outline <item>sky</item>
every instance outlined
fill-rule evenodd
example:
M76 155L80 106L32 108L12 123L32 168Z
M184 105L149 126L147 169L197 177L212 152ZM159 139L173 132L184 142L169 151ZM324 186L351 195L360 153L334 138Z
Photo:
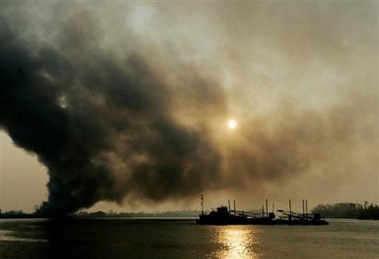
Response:
M199 196L204 193L206 208L212 208L235 198L241 209L259 208L267 197L277 208L286 206L290 198L300 209L301 199L307 199L311 207L318 204L346 201L379 203L378 40L378 1L290 1L184 1L180 2L152 1L137 2L129 1L2 1L0 5L0 104L0 209L32 211L37 207L48 214L63 214L83 209L98 210L135 210L150 211L174 209L199 209ZM231 119L235 121L235 127L228 126Z

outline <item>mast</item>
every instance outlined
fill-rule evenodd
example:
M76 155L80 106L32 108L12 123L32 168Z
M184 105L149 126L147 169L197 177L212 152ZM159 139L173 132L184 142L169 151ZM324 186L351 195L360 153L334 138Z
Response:
M305 215L305 202L303 198L302 203L302 209L303 215L302 215L304 219Z
M204 198L202 193L201 196L201 215L204 215Z

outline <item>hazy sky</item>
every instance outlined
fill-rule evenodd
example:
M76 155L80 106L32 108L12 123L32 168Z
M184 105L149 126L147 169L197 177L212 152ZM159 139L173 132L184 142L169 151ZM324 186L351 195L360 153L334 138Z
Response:
M378 106L378 1L286 1L205 1L171 2L147 1L140 3L129 1L24 1L1 1L0 8L0 121L1 134L0 208L4 210L19 209L30 211L47 199L47 209L71 211L101 202L94 209L148 210L198 208L200 194L205 193L207 207L214 207L235 198L242 208L260 207L266 197L284 207L288 200L308 199L312 206L322 202L354 201L379 203ZM227 126L229 118L238 122L234 130Z

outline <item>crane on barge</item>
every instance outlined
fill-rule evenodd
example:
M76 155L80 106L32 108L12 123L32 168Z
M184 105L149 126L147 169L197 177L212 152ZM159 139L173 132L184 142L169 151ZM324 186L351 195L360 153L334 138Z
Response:
M262 205L262 215L254 213L239 211L236 210L235 199L234 202L234 208L232 211L230 208L230 201L228 201L228 207L224 206L219 207L215 210L213 210L209 213L205 215L203 206L204 198L201 194L201 201L202 211L199 217L196 221L197 224L210 225L275 225L279 224L298 225L325 225L329 223L322 219L321 220L321 215L316 213L310 218L308 214L308 210L307 201L305 201L306 207L305 211L304 204L304 200L302 201L303 205L303 214L297 213L292 211L291 206L291 200L289 200L289 211L285 210L276 210L289 218L287 219L275 217L277 216L273 212L268 213L268 202L266 199L266 213L264 213L264 209Z

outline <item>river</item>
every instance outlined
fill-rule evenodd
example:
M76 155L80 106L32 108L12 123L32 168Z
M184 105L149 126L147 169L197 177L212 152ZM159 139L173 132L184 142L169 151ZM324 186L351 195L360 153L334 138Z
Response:
M206 226L194 224L194 220L162 219L99 218L95 219L86 218L82 219L48 220L44 219L0 219L0 258L95 258L104 258L108 259L117 258L194 258L198 259L205 258L261 259L284 258L379 258L379 221L337 220L331 220L328 226L287 226L283 225L263 226Z

